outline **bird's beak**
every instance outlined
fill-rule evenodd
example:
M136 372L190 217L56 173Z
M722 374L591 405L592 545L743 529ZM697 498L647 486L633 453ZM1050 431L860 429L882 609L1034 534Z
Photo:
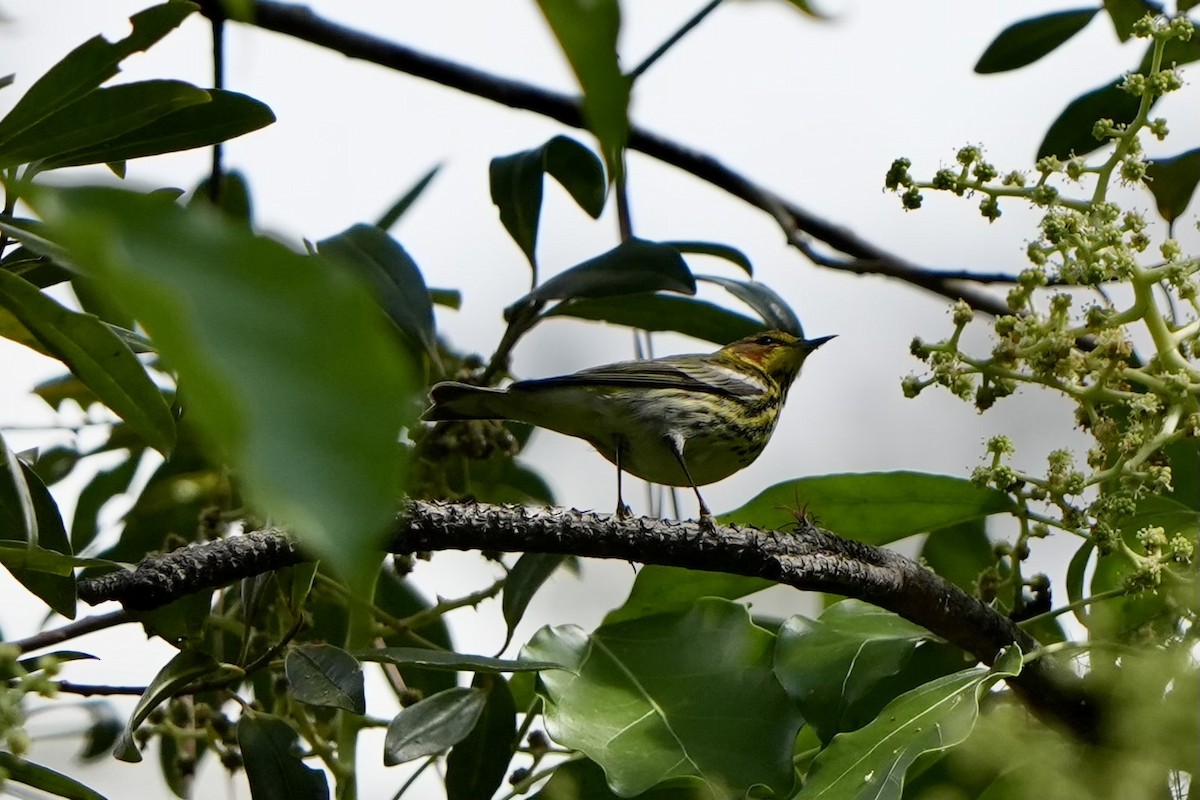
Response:
M835 335L831 335L829 336L822 337L815 339L808 339L802 340L800 344L806 353L810 353L818 348L825 343L837 337Z

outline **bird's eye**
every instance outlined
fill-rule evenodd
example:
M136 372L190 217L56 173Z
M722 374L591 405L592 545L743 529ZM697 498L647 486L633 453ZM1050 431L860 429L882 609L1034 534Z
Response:
M766 346L770 345L777 344L775 337L768 335L763 335L758 337L755 341L755 343L762 346Z

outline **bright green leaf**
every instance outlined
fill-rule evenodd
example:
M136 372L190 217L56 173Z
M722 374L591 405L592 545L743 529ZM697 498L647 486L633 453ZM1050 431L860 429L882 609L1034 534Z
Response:
M388 726L384 744L384 766L393 766L420 758L441 753L463 740L474 728L484 710L488 694L475 688L455 687L435 694L401 710Z
M114 748L113 754L119 760L130 762L142 761L142 756L133 739L134 732L156 707L171 697L175 691L194 681L217 671L220 665L208 654L193 650L183 650L174 656L157 674L139 699L131 716Z
M661 614L686 611L703 597L715 597L734 600L767 588L775 584L767 579L657 565L646 565L639 570L627 599L621 606L609 612L604 619L605 625Z
M996 560L991 543L987 536L985 518L979 517L931 531L922 546L919 561L939 575L970 593L975 590L978 577L982 571L994 564Z
M252 797L257 800L329 800L328 782L323 771L307 766L299 757L296 731L282 718L258 712L243 713L237 724L237 737Z
M285 661L285 673L293 696L301 702L316 706L338 708L357 714L365 714L366 708L363 671L358 660L344 650L329 644L306 644L289 648Z
M1052 13L1014 23L1001 32L986 49L975 66L975 73L987 74L1016 69L1034 62L1048 54L1070 39L1087 25L1099 10L1094 7Z

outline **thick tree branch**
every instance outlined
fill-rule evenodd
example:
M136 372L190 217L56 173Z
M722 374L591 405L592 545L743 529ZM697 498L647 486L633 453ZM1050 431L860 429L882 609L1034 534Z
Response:
M708 532L695 523L642 518L620 521L611 515L564 509L411 501L400 514L389 549L398 553L433 550L488 550L555 553L633 561L768 578L798 589L828 592L861 599L897 613L957 645L985 663L992 663L1001 649L1016 642L1027 654L1038 644L1004 616L914 562L890 551L847 540L802 521L788 533L724 525ZM191 592L214 587L303 560L299 546L280 532L254 532L145 559L135 571L114 573L79 583L79 596L90 604L116 599L132 610L156 607ZM1088 737L1095 731L1095 709L1083 697L1076 683L1055 672L1051 659L1033 660L1016 684L1035 708Z
M975 309L995 316L1011 313L1004 302L963 282L971 279L969 272L944 273L915 265L868 242L848 229L825 220L746 178L713 157L634 126L631 130L627 146L689 173L772 215L790 243L819 265L859 274L876 274L894 278L954 300L964 300ZM255 25L363 60L517 109L528 110L575 128L585 127L578 99L518 81L503 78L454 62L433 56L324 19L305 7L262 0L255 5ZM816 256L807 238L813 237L849 257L841 259ZM210 0L204 4L206 13L220 14L220 4Z

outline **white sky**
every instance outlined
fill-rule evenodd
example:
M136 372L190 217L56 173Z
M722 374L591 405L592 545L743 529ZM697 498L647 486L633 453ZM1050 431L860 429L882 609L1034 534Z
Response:
M1138 63L1143 43L1121 47L1103 14L1064 48L1029 68L996 76L977 77L970 69L996 33L1016 20L1074 6L1069 3L825 3L835 21L819 25L779 2L727 3L637 83L632 115L636 124L708 153L801 205L912 261L940 267L1017 271L1037 217L1009 201L999 222L989 225L976 213L977 201L927 194L923 211L904 214L896 197L882 192L882 177L895 156L910 157L914 175L930 176L965 143L983 144L1001 171L1029 168L1046 127L1068 101ZM464 290L462 311L438 310L438 327L454 346L489 354L504 327L500 311L527 288L529 267L496 219L487 188L488 159L531 147L564 130L556 124L272 34L229 25L227 87L260 98L276 111L277 124L228 145L226 163L249 174L259 224L295 245L375 218L430 167L445 164L434 184L393 232L420 264L430 285ZM915 401L903 400L898 381L920 365L907 354L911 337L940 338L951 329L943 300L880 278L858 278L815 267L791 249L770 218L667 166L633 153L629 173L636 232L648 239L704 239L739 247L753 259L757 276L792 302L810 336L840 334L807 364L769 449L751 468L704 491L714 511L732 510L775 481L812 474L905 469L964 475L979 461L986 437L1003 431L1017 440L1017 466L1036 472L1055 447L1084 448L1065 403L1028 389L980 418L971 407L932 389ZM572 78L532 2L325 2L308 4L333 19L419 49L560 91L573 91ZM16 85L0 92L0 109L6 110L37 76L73 47L98 32L118 38L143 2L70 0L8 1L0 34L0 74L17 73ZM525 377L553 375L633 355L626 330L555 320L532 332L515 350L513 372ZM583 442L547 433L537 435L525 457L546 476L564 505L610 510L614 503L613 468ZM517 642L545 622L595 625L606 608L619 603L633 572L626 564L588 564L586 592L572 578L560 578L539 596ZM539 254L544 276L606 250L617 242L615 214L591 222L557 186L547 189ZM55 364L7 342L0 343L0 423L17 449L47 444L46 434L6 428L53 421L28 388L59 371ZM130 59L120 80L170 76L209 85L208 26L196 16L150 53ZM626 66L637 63L702 3L664 0L626 4L622 49ZM146 681L163 662L135 630L82 644L103 651L105 666L72 676L81 681ZM208 154L200 152L129 164L129 183L192 187L207 171ZM473 557L444 554L417 574L428 589L448 596L469 592L492 577ZM1167 156L1196 145L1200 116L1194 85L1159 104L1177 135L1150 150ZM498 610L493 602L459 623L463 649L491 653ZM25 636L37 626L36 609L7 578L0 588L8 608L30 608L31 614L0 616L7 637ZM153 765L84 773L100 789L121 797L124 781L152 781ZM402 771L378 768L378 744L367 740L363 764L371 798L398 784ZM1075 543L1035 543L1034 569L1050 570L1061 598L1062 559ZM779 615L809 609L794 592L775 592L762 603ZM680 336L656 337L655 354L710 349ZM695 271L738 275L722 262L696 259ZM37 754L72 771L62 752L48 745ZM626 498L642 513L646 497L631 480ZM1129 201L1152 215L1152 199L1143 191ZM684 513L694 514L694 499L682 493ZM969 341L987 347L982 325ZM597 606L578 603L583 594L599 598Z

